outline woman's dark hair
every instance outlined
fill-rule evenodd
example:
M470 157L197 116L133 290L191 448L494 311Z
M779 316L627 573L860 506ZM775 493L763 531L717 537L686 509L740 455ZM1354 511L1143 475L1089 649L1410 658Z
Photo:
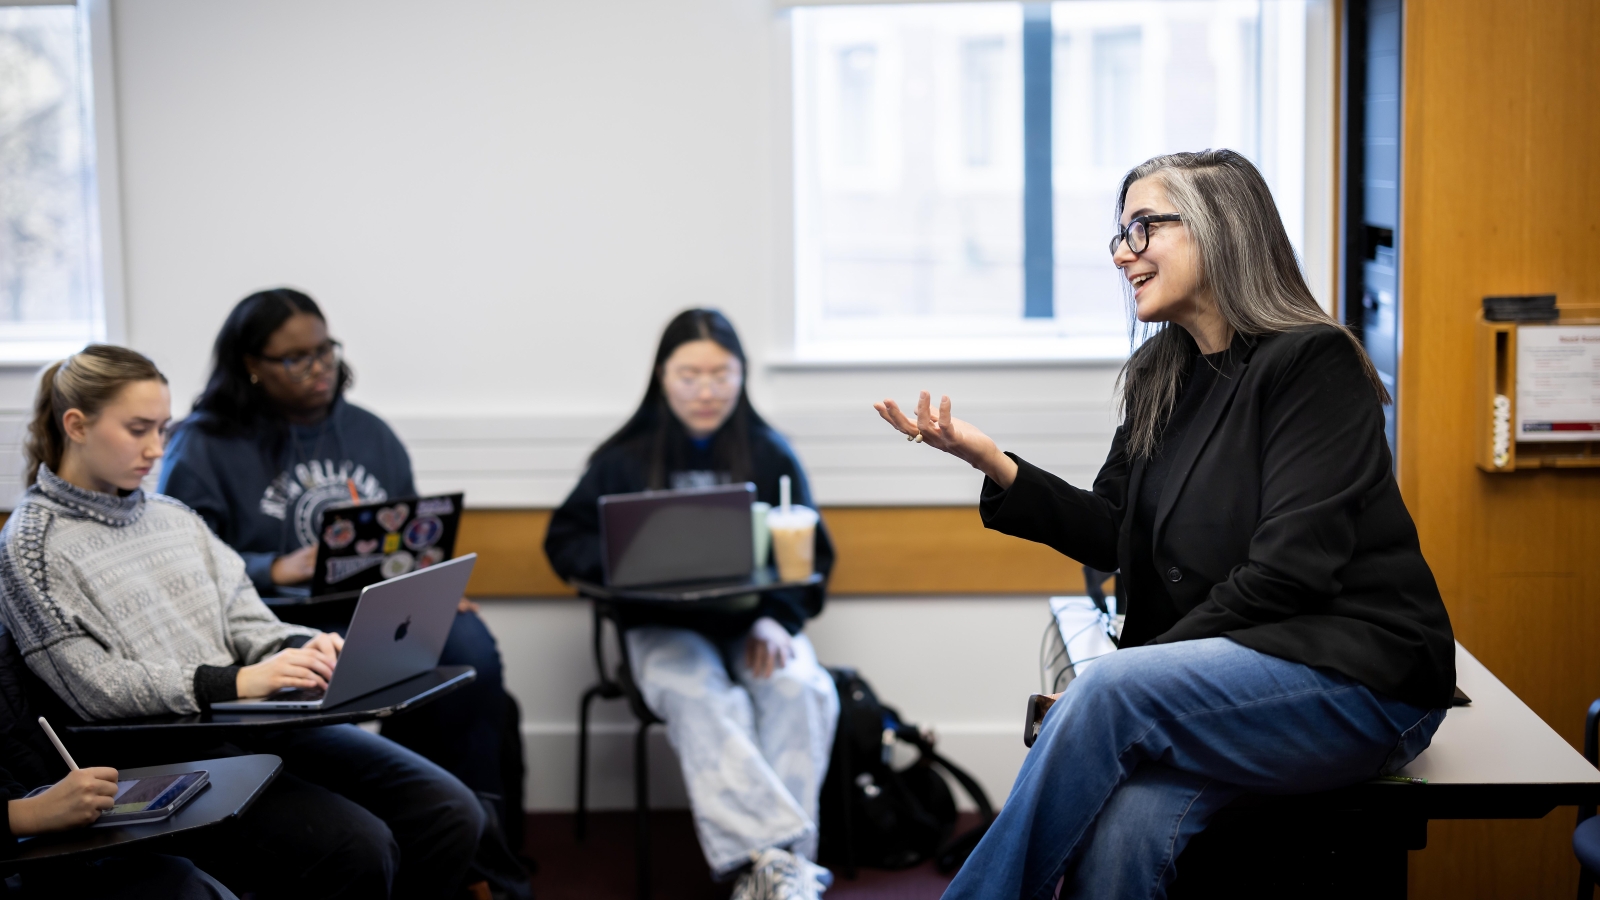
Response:
M251 294L239 302L229 314L216 338L213 351L213 368L205 387L194 403L193 412L185 427L191 422L206 432L214 435L265 437L264 448L276 449L288 433L283 416L277 411L261 386L252 383L245 362L246 356L260 356L273 334L295 315L305 313L327 322L318 305L307 294L288 288L276 288ZM341 397L354 378L349 367L341 360L335 382L335 398Z
M713 309L689 309L678 314L666 325L657 350L647 390L638 408L624 425L601 444L590 457L590 463L614 447L624 447L645 459L649 488L666 488L666 478L688 437L685 428L670 409L661 381L666 362L683 343L710 339L737 358L744 373L748 373L746 358L736 331L723 313ZM712 439L712 457L719 470L728 472L735 482L747 480L753 476L750 434L754 427L769 427L750 403L742 378L739 393L733 412Z

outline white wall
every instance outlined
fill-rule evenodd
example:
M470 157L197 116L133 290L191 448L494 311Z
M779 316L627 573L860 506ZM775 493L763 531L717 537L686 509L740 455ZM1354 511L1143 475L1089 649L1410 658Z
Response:
M921 386L953 394L957 411L1031 459L1084 484L1098 467L1113 425L1112 367L1084 366L810 368L785 364L789 326L786 24L763 0L425 3L369 0L142 0L113 6L129 342L169 373L180 413L202 385L210 342L230 306L252 290L284 284L304 288L322 303L360 378L353 397L392 421L413 451L423 489L466 489L472 507L542 507L560 502L589 450L638 400L660 326L685 305L718 305L740 326L752 358L751 388L758 406L794 437L823 504L973 503L979 479L969 468L888 434L868 405L889 394L908 401ZM951 757L975 770L998 802L1019 764L1022 702L1037 685L1034 657L1047 616L1042 598L835 599L810 631L825 662L857 665L910 720L940 728ZM484 614L501 641L511 688L524 704L532 809L570 807L577 696L592 679L586 609L571 601L491 601ZM626 805L631 791L620 707L610 709L597 746L594 795L599 806ZM14 453L27 401L27 373L0 372L0 452ZM669 753L655 753L661 800L682 802Z
M230 306L253 289L290 283L320 300L359 375L353 396L395 422L415 449L423 487L466 487L475 506L549 506L560 501L587 449L626 414L642 391L658 330L675 311L692 304L721 306L742 330L754 364L751 387L759 407L793 432L825 503L971 502L975 478L957 464L895 446L868 406L889 393L906 400L924 386L953 393L959 410L1036 449L1052 467L1081 478L1096 469L1111 428L1111 370L1102 366L991 370L815 369L769 367L788 353L787 23L762 0L585 3L237 2L143 0L114 8L130 340L168 371L181 409L202 385L209 340Z

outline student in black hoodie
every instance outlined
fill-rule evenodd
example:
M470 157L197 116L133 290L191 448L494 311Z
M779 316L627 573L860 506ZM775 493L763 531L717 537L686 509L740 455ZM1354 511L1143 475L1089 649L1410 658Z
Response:
M747 896L762 871L819 893L831 877L814 863L818 799L839 707L835 687L800 629L823 608L824 590L819 586L771 593L735 609L634 612L626 622L625 634L633 672L651 709L664 720L683 769L701 845L715 877L740 877L732 896ZM544 547L553 567L563 578L602 579L597 500L608 494L753 481L760 501L777 504L780 476L791 478L794 503L812 505L805 474L789 445L754 410L744 389L745 356L732 324L718 311L692 308L671 320L661 338L645 397L629 421L597 449L578 485L552 517ZM818 524L814 565L826 577L835 559L827 530Z
M14 854L18 839L90 826L113 804L118 778L117 769L97 766L70 771L49 743L28 704L24 681L26 668L9 633L0 627L0 801L4 801L5 815L0 817L0 880L0 898L96 897L108 900L215 900L235 897L186 859L137 851L88 860L76 859L52 865L34 865L19 874L4 860ZM29 798L31 788L51 783L50 790Z
M343 398L353 377L317 303L301 291L281 287L249 295L234 307L216 339L212 373L190 416L178 426L167 450L157 489L196 510L219 536L243 556L248 573L263 597L289 594L309 580L314 570L318 525L323 509L358 498L364 504L417 494L409 457L398 437L380 418ZM505 783L501 748L512 745L520 756L520 736L505 729L508 703L498 647L472 602L463 598L440 661L442 665L473 665L477 680L445 700L385 721L384 734L442 766L479 794L496 802L503 832L520 836L521 785ZM495 847L479 865L523 878ZM314 621L315 626L329 631L347 625L345 621Z

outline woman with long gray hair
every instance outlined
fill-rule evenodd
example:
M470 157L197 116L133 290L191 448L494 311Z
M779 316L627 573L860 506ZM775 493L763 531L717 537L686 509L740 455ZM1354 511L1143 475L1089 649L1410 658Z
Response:
M979 509L986 527L1046 544L1095 569L1121 571L1128 608L1118 650L1086 666L1052 704L1001 814L949 888L945 898L1047 898L1061 882L1060 897L1164 897L1186 842L1241 793L1297 793L1331 789L1396 771L1426 748L1450 704L1456 672L1450 622L1392 473L1382 408L1389 398L1359 343L1318 306L1306 285L1267 186L1253 164L1235 152L1222 150L1159 156L1131 170L1122 182L1111 250L1146 338L1125 364L1120 383L1123 419L1092 490L1080 489L998 448L994 441L922 392L913 419L889 399L874 406L906 438L952 454L986 474Z

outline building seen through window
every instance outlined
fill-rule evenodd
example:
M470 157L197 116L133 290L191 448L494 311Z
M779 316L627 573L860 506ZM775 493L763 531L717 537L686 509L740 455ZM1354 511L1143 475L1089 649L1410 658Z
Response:
M793 10L796 355L812 359L1117 358L1129 351L1128 312L1119 277L1106 254L1117 186L1128 168L1158 153L1224 147L1240 151L1262 166L1298 250L1304 230L1305 26L1309 0L1076 0L1058 3L956 3L814 7Z
M54 359L106 335L99 271L91 86L83 20L75 6L0 6L0 359Z

